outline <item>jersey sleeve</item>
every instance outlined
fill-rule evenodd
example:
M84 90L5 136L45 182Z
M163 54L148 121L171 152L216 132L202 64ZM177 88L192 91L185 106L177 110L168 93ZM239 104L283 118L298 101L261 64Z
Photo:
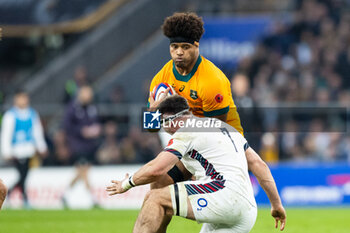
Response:
M191 141L186 134L187 133L175 133L171 139L170 140L168 144L164 149L164 151L167 151L172 153L178 157L180 160L189 150L190 152L190 141Z
M245 137L240 134L239 136L243 146L244 151L246 151L250 146Z
M232 99L231 91L230 87L230 83L224 75L223 73L222 75L218 74L222 77L214 78L210 78L210 81L203 84L201 89L202 95L201 95L203 103L203 108L204 116L211 117L220 115L228 113L230 106L230 99Z

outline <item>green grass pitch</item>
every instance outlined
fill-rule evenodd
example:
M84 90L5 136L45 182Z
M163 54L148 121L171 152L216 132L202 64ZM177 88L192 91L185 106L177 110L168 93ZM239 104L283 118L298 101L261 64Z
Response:
M139 211L133 210L101 210L97 209L91 210L67 210L63 211L21 210L8 210L6 209L0 212L0 232L3 233L123 233L127 233L132 231L133 224ZM343 208L335 209L325 208L303 209L287 209L288 218L286 228L284 232L295 233L346 233L350 232L350 208ZM259 210L257 221L253 229L252 233L267 233L280 232L274 229L274 219L270 217L269 210L263 208ZM174 217L168 229L168 233L194 233L200 231L201 226L195 222L178 217Z

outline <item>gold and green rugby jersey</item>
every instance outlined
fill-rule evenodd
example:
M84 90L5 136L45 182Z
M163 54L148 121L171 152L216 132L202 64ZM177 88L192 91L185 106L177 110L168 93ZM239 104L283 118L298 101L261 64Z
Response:
M227 114L227 123L234 127L238 131L243 135L243 129L241 125L239 115L231 94L231 85L224 73L211 62L203 57L199 56L195 65L190 73L184 76L178 73L172 60L171 60L156 74L151 83L150 88L150 92L152 92L155 86L161 83L167 83L173 87L177 94L186 98L194 115L200 117L212 117L228 113Z

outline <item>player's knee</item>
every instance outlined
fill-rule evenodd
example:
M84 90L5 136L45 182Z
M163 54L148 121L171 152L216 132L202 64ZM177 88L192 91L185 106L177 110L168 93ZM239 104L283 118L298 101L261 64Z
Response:
M151 202L157 204L162 204L162 193L161 189L153 189L149 191L148 192L145 197L145 200L149 202Z
M148 191L145 197L145 201L152 202L159 202L159 189L150 189L152 190Z
M151 191L153 190L151 190L147 192L144 199L144 202L148 201L151 195Z
M6 187L1 179L0 180L0 190L6 190Z
M167 186L166 188L150 190L146 195L145 200L146 201L150 204L152 205L156 205L161 207L164 208L166 216L167 215L173 215L172 214L172 205L171 200L170 193L167 192ZM168 210L169 210L169 214L168 214Z

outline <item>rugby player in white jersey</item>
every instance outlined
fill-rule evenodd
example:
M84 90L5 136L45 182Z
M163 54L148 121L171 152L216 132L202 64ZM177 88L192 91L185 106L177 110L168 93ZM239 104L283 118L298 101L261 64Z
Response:
M257 208L248 172L248 162L244 152L249 146L246 140L239 132L229 125L215 118L197 118L190 113L186 99L178 95L165 98L158 108L162 115L163 129L173 135L167 146L156 158L142 167L132 176L127 175L123 181L113 180L111 185L105 189L112 195L123 193L134 186L152 183L171 169L180 159L188 171L193 174L196 180L192 181L179 182L164 188L151 190L146 196L140 213L136 221L133 232L138 233L164 232L164 224L168 224L167 217L176 215L195 220L200 223L204 223L201 232L220 232L224 233L233 232L237 233L250 232L255 222L257 214ZM280 230L285 229L286 215L272 177L270 173L265 176L274 183L265 187L271 202L273 216L276 221L276 228L279 221L281 222Z

